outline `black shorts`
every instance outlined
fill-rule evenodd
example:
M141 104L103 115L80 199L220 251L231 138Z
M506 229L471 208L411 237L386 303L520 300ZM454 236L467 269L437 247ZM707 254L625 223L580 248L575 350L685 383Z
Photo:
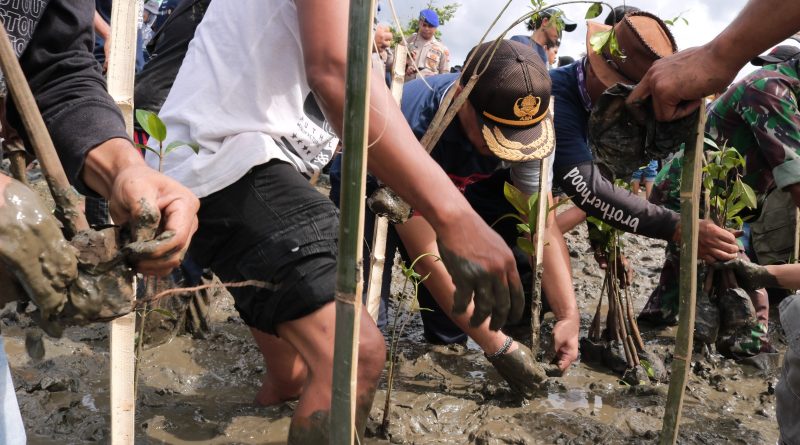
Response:
M273 160L268 163L255 167L237 182L220 191L201 199L198 230L192 241L189 254L201 266L208 267L224 282L259 280L269 283L269 288L246 287L229 289L235 300L235 306L247 325L275 335L277 325L283 322L298 319L315 311L334 299L339 217L338 211L331 201L314 189L312 185L288 163Z

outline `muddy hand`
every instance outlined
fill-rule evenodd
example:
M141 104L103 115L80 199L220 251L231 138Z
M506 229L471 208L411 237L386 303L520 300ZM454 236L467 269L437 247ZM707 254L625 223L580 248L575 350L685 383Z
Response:
M495 357L486 357L504 379L508 382L509 386L513 392L527 398L533 397L540 384L547 380L547 376L545 371L541 365L535 361L532 353L528 347L518 343L518 348L512 352Z
M459 314L465 312L474 294L474 312L470 319L470 326L479 326L487 317L491 316L490 329L499 330L507 320L517 321L521 316L524 305L524 296L512 257L510 271L514 273L512 277L506 270L491 272L479 264L452 252L439 238L437 242L442 260L451 276L456 288L454 298L453 313Z
M13 179L0 174L0 262L7 266L7 270L23 288L28 296L40 310L44 319L62 309L66 301L66 290L77 277L77 253L64 238L55 219L35 192Z
M780 286L775 276L769 273L766 267L744 260L737 258L737 259L721 263L715 263L712 267L717 270L731 270L735 273L737 282L744 289L750 291L763 288L778 288Z
M196 214L199 207L199 201L190 191L175 181L145 165L127 167L116 175L112 190L111 207L112 215L119 224L130 222L134 238L134 244L127 250L135 252L136 269L141 273L163 276L179 265L188 246L191 237L198 227Z

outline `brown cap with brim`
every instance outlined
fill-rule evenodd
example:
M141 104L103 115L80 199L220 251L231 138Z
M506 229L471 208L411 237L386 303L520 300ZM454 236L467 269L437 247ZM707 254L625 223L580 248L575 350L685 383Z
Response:
M472 49L466 60L474 53L474 58L465 68L461 80L464 85L476 70L480 77L468 98L480 117L483 137L492 153L504 160L515 162L523 162L542 159L548 156L555 149L555 137L550 106L550 96L551 84L549 75L539 55L529 46L513 41L501 40L492 54L495 42L488 42Z
M613 27L621 56L610 48L610 40L606 42L599 54L592 49L591 38L598 33L611 30L612 27L596 22L587 22L587 33L586 42L588 59L594 73L600 82L607 88L617 83L621 83L630 85L638 83L653 63L660 58L673 54L677 49L674 38L664 22L654 15L643 11L639 11L628 14Z

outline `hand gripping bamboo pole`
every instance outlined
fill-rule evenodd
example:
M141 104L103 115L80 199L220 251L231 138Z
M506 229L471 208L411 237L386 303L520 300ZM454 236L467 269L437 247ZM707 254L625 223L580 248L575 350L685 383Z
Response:
M363 284L362 256L363 246L363 198L365 194L367 129L369 125L368 112L371 67L370 60L374 6L373 0L351 0L349 13L348 58L345 93L343 144L345 148L343 159L341 212L335 300L336 318L334 348L333 381L330 423L330 445L349 445L354 443L356 435L356 397L359 331L361 313Z
M383 282L383 272L386 262L386 244L389 221L385 216L376 216L374 225L370 261L370 270L366 302L367 311L373 320L377 322L380 310L381 294ZM392 76L391 91L396 103L400 105L403 92L404 78L404 63L407 52L406 46L396 45L394 61L392 68ZM390 257L389 261L394 260Z
M134 443L135 407L135 362L134 345L136 312L114 319L110 324L110 371L111 445L128 445ZM133 92L135 69L137 28L141 5L138 0L115 0L112 4L111 29L111 46L107 73L108 91L122 112L128 133L132 136L133 126Z
M695 319L697 280L698 238L701 173L704 139L705 117L705 104L701 103L698 115L697 133L694 147L686 143L680 189L681 209L680 216L681 231L680 282L679 286L680 296L679 321L666 406L660 440L661 445L674 444L677 439L684 393L691 360Z

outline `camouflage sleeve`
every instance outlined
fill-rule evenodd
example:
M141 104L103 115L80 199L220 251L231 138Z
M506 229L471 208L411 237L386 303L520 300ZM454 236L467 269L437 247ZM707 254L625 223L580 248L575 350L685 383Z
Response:
M798 111L798 101L791 84L785 78L768 78L756 80L749 85L737 105L738 111L743 120L748 123L754 136L758 143L759 150L773 170L776 185L781 188L800 182L800 111Z
M680 186L682 170L683 150L681 150L675 154L672 160L665 164L658 173L654 182L653 190L649 201L657 205L660 205L677 212L680 210Z

